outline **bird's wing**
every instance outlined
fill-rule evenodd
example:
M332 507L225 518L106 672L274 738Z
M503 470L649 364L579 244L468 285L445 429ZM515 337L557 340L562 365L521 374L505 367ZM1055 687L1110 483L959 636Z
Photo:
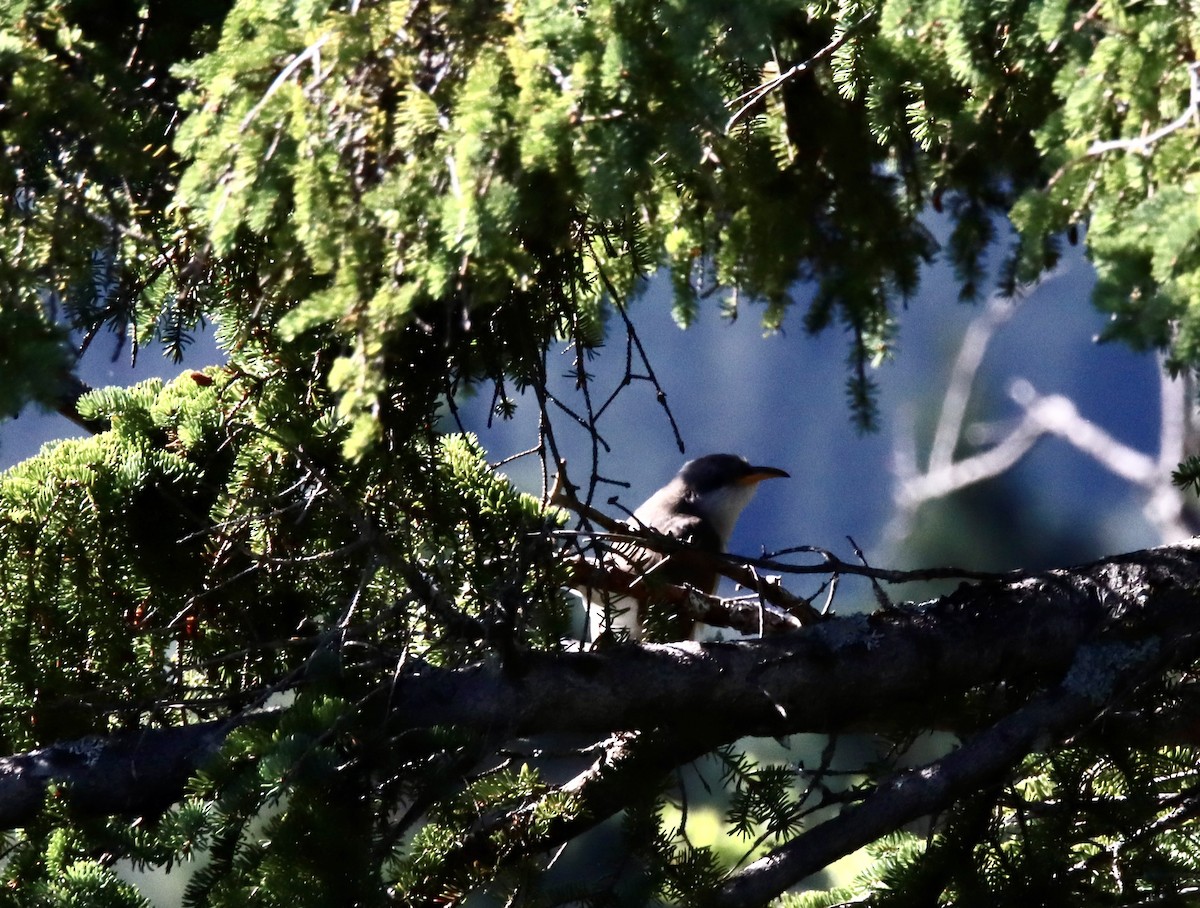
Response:
M686 583L709 594L715 588L716 574L707 555L721 551L721 540L709 522L696 515L680 513L673 515L661 525L653 527L655 531L685 544L696 551L680 551L664 554L628 541L612 548L620 567L663 582L677 584Z
M667 520L654 526L653 530L687 545L689 549L664 554L630 541L611 544L605 557L610 565L648 583L687 584L709 594L715 590L717 577L709 555L721 551L721 540L709 522L696 515L676 513ZM589 596L589 627L593 643L607 637L641 640L644 616L636 598L628 595L592 592ZM692 640L694 620L680 616L662 615L671 625L662 635L665 639ZM633 529L644 529L641 525L633 523Z

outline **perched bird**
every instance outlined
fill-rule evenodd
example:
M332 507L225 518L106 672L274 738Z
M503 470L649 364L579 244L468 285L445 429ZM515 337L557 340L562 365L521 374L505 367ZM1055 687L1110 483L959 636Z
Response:
M663 554L630 542L612 546L612 564L653 586L654 582L691 586L707 595L715 592L718 577L711 555L725 550L741 512L753 497L763 479L790 476L786 471L771 467L750 465L743 457L730 454L712 454L687 462L667 485L657 491L635 511L629 525L636 529L651 529L687 545L687 549ZM589 626L593 643L606 633L619 639L639 640L643 632L637 601L632 596L592 591L589 597ZM678 639L691 639L694 622L688 618L679 618L671 634Z

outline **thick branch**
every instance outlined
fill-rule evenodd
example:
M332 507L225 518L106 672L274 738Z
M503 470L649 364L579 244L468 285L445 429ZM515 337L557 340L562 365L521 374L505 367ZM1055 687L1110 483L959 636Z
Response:
M1200 589L1200 552L1192 544L1145 551L1068 571L1057 571L1015 582L972 585L925 606L888 610L872 616L835 617L792 634L738 643L619 646L602 653L530 653L505 665L483 664L455 670L422 665L390 692L391 723L401 728L451 723L492 730L502 721L513 735L549 731L605 732L658 727L665 721L680 727L722 727L734 734L773 735L858 728L939 727L949 701L972 689L1005 680L1061 677L1073 660L1076 648L1099 623L1117 617L1138 622L1139 633L1150 633L1155 621L1177 620L1183 634L1200 628L1200 611L1190 607L1191 590Z
M500 737L556 731L597 733L656 730L689 738L699 729L714 742L750 735L867 730L961 727L963 694L1002 681L1055 684L1077 660L1080 645L1109 629L1130 647L1165 639L1183 646L1200 634L1196 592L1200 587L1200 547L1190 544L1156 549L1017 581L976 584L922 606L888 609L871 616L835 617L789 634L738 643L615 646L601 653L526 653L506 660L452 669L411 661L375 706L389 729L458 725ZM187 776L211 754L236 720L57 746L0 761L0 827L11 828L28 820L48 782L64 783L82 809L101 814L151 812L178 797Z
M623 732L612 736L596 745L597 757L591 766L545 796L532 798L521 807L493 815L473 828L463 842L442 857L442 872L428 881L423 889L405 892L405 904L418 905L444 900L442 890L465 868L478 869L510 865L533 853L544 853L585 833L627 807L653 798L660 791L663 776L676 767L694 761L723 744L700 728L695 734ZM570 811L556 812L555 804L565 794L574 799Z
M162 811L180 798L187 780L216 754L229 732L252 717L237 718L177 727L153 729L106 738L95 737L50 746L30 752L0 759L0 828L11 829L27 824L40 813L49 784L62 786L74 809L87 814L139 816Z
M833 862L906 823L943 810L959 798L1001 780L1006 772L1040 744L1061 740L1096 715L1122 681L1157 661L1166 647L1162 641L1137 645L1105 643L1083 647L1063 683L1000 721L943 758L923 766L898 773L880 784L865 800L805 832L738 873L723 887L713 904L727 908L760 905Z

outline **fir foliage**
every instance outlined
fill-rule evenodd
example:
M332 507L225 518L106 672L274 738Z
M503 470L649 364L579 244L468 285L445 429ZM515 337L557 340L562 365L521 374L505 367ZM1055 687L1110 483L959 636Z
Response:
M238 717L219 755L195 775L182 799L130 822L72 814L67 793L49 789L40 817L6 837L0 903L143 905L114 863L188 870L187 905L385 905L490 897L531 904L615 896L629 903L703 903L739 865L721 849L697 843L662 808L697 794L656 762L617 805L563 786L549 759L563 743L453 727L395 728L387 719L397 683L409 671L488 666L520 680L535 657L571 646L560 513L517 491L487 463L475 439L446 431L457 394L493 388L501 416L513 405L506 388L531 388L544 417L538 452L554 460L546 355L560 341L577 355L577 379L652 274L670 271L676 320L686 327L714 295L728 317L751 305L770 331L798 318L805 330L846 332L849 410L864 428L875 422L875 368L896 350L899 312L935 253L953 263L964 301L988 294L983 263L1006 216L1017 230L1001 286L1033 279L1055 263L1063 240L1083 233L1113 338L1166 350L1180 371L1200 364L1200 255L1195 144L1197 15L1189 4L1032 0L809 0L805 2L474 0L237 0L195 4L23 1L0 6L0 410L33 401L67 410L103 432L53 445L0 478L0 746L5 751ZM921 839L898 834L875 842L862 877L796 904L1127 904L1177 901L1196 887L1195 751L1092 738L1034 757L991 790L963 800ZM725 750L707 809L750 856L857 802L881 772L869 762L837 786L819 769ZM105 334L178 357L199 323L215 323L227 365L64 401L73 356ZM634 756L662 753L663 729L619 729ZM672 741L688 759L731 742ZM922 221L931 208L947 220L943 248ZM611 861L591 868L588 849L609 847ZM1200 466L1185 464L1178 481L1196 485Z

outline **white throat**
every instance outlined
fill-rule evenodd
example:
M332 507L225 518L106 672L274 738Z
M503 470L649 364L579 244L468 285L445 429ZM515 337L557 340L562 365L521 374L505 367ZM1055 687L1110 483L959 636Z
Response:
M697 498L694 504L711 523L719 536L722 550L726 549L737 520L744 509L753 498L757 489L757 482L725 486L709 492Z

